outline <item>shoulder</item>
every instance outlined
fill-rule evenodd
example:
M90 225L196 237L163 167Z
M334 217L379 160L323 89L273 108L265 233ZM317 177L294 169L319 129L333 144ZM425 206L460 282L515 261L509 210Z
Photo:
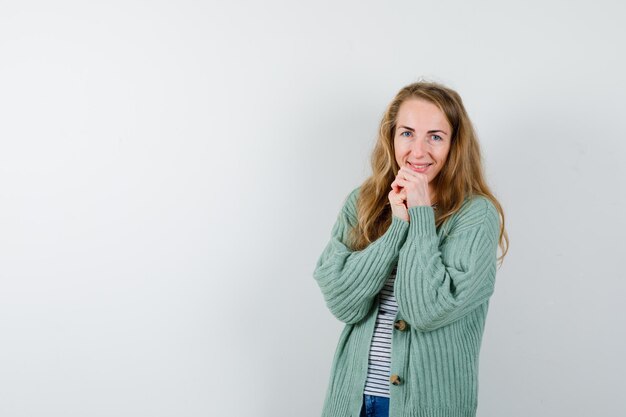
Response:
M352 221L356 220L357 214L357 201L359 194L361 186L356 186L358 187L353 188L344 199L342 210L347 214Z
M346 199L346 202L352 202L350 203L356 204L356 202L358 198L361 187L360 185L356 187L351 190Z
M480 195L471 195L465 199L461 207L451 218L451 229L456 233L475 228L485 228L489 230L499 229L500 216L497 209L493 202L487 197Z
M465 199L460 211L463 215L468 216L480 216L482 217L497 214L497 210L493 202L488 198L482 195L471 195Z

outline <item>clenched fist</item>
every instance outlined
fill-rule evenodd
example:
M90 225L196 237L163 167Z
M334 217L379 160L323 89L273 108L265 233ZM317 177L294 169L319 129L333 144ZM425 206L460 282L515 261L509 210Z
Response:
M405 221L409 221L408 209L406 203L407 198L406 191L402 187L397 184L397 177L391 185L392 190L389 192L388 197L391 206L392 212L392 216L396 216Z
M408 208L415 206L431 206L430 194L427 175L413 171L406 167L401 167L395 179L391 185L392 189L388 195L392 210L392 214L404 220L409 221Z

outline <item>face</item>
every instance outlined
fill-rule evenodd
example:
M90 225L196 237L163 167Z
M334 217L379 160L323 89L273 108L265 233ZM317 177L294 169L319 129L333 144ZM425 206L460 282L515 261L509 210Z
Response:
M401 105L398 112L394 138L395 158L400 167L406 166L416 172L425 173L428 179L431 201L434 196L434 185L433 181L441 170L446 162L450 148L451 138L451 128L444 113L434 104L425 100L412 98L404 101Z

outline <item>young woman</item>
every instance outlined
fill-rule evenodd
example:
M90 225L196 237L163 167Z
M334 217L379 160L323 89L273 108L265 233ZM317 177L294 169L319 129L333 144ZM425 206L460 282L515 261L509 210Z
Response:
M497 260L502 260L508 250L503 209L485 182L477 138L459 94L437 83L417 82L401 89L389 105L380 124L379 136L371 160L373 173L364 183L349 193L332 230L330 241L320 256L313 273L331 313L345 325L336 349L322 415L326 417L390 416L449 417L475 417L477 406L479 353L490 297L494 290ZM497 259L498 245L503 254Z

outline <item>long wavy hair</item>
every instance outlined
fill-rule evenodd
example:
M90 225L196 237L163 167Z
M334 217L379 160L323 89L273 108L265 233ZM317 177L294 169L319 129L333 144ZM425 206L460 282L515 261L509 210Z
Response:
M393 213L387 197L399 169L395 156L394 139L398 112L401 105L405 100L415 98L425 100L438 106L445 115L452 129L450 150L446 162L437 176L433 179L436 205L435 220L437 229L449 218L460 209L465 199L473 195L481 195L487 198L493 203L500 215L499 245L501 250L500 264L508 251L509 243L508 235L505 229L505 219L502 207L489 188L484 177L480 150L477 136L459 94L455 91L438 83L421 81L409 85L401 89L388 106L381 120L377 141L371 157L372 175L362 183L357 202L357 223L350 232L350 243L353 250L362 250L385 233L391 223Z

